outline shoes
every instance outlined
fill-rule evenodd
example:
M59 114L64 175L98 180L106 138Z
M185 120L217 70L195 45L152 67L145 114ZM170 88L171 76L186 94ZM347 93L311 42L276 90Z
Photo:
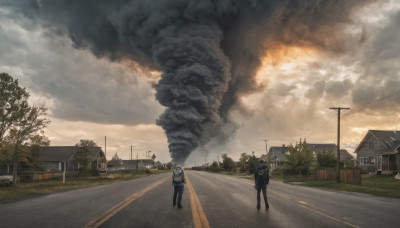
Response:
M260 208L260 205L257 205L257 210L261 209Z
M269 208L269 204L266 205L266 210L270 209Z
M178 204L178 208L180 208L181 210L182 206L181 204L180 204Z
M173 202L173 206L177 205L175 204L177 203Z

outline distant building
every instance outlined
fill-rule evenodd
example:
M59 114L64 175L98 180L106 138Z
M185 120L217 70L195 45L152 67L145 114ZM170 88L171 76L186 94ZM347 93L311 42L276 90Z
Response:
M281 147L270 147L269 151L267 155L267 161L268 163L271 167L271 172L283 168L284 164L284 163L286 160L286 154L288 154L288 147L284 145Z
M271 167L271 171L278 170L284 167L284 163L287 161L286 157L289 153L289 147L284 145L280 146L282 147L270 147L270 149L267 155L267 160ZM314 160L316 160L317 154L325 151L326 152L330 151L334 153L335 157L337 156L337 148L336 144L321 144L307 143L307 144L310 148L311 149L313 154ZM343 161L342 162L347 160L351 161L354 159L352 155L349 154L347 150L340 150L340 161Z
M66 172L78 172L80 167L84 166L78 162L74 160L74 156L78 151L79 147L75 146L49 146L42 148L41 154L35 161L44 171L51 172L60 172L64 171L64 161L66 164ZM95 169L102 172L106 171L106 166L107 162L104 153L100 147L89 147L87 156L88 164L86 164L89 170Z
M400 166L400 156L399 152L400 148L400 131L371 130L369 130L360 143L355 151L357 155L357 161L360 168L365 172L370 172L381 171L384 173L391 173L394 171L398 171Z
M135 160L137 159L133 160L112 160L108 162L108 171L111 172L133 172L137 170L137 167L140 171L142 169L146 169L155 168L156 164L154 160L150 159L141 159Z
M332 143L330 144L308 144L311 149L312 149L314 157L316 157L318 153L325 152L323 151L327 152L329 151L334 153L335 157L337 157L337 148L336 144ZM349 161L353 161L354 159L354 158L347 150L343 149L341 149L340 152L340 161L343 162L347 160Z

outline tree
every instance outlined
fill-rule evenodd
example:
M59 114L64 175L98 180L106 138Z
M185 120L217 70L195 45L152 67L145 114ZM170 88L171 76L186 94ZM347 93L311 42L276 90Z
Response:
M153 152L153 156L152 154L151 158L153 160L157 159L156 158L156 156Z
M95 142L91 140L85 139L81 139L79 143L76 144L77 147L79 147L77 152L74 155L74 160L80 164L81 164L79 171L85 173L89 171L91 167L91 163L89 160L89 148L91 147L95 147L97 146Z
M44 103L39 103L32 106L29 106L19 119L17 123L14 123L4 141L6 141L10 144L14 145L13 154L13 159L14 163L13 174L14 180L17 180L18 164L19 160L21 157L25 159L28 158L23 154L25 148L31 145L48 145L49 143L48 138L42 134L44 134L43 130L50 122L50 120L41 117L46 115L47 107L46 109ZM16 185L16 181L12 182Z
M225 153L226 154L222 154L221 156L223 160L222 165L225 170L235 170L235 164L233 160Z
M249 157L246 153L242 153L239 159L240 165L240 173L245 173L248 168L248 163Z
M317 164L319 168L327 168L336 167L337 163L337 160L333 152L331 151L323 151L317 154Z
M160 161L157 161L156 164L158 170L164 170L165 169L163 165Z
M259 162L259 158L255 156L255 152L253 151L251 155L245 154L247 153L242 153L239 159L240 165L241 163L240 172L242 173L247 172L251 174L253 174Z
M355 164L354 161L350 160L345 160L343 164L343 167L346 168L355 168ZM342 168L342 163L341 166Z
M27 112L29 107L28 102L29 93L25 89L20 87L17 79L15 80L9 75L6 73L0 73L0 147L3 143L3 140L8 130L14 126L23 115Z
M254 151L253 151L251 156L249 156L248 163L248 170L250 174L253 174L255 170L255 169L258 165L259 161L259 158L255 156L255 155Z
M300 174L304 175L308 174L309 171L311 166L312 160L313 159L312 152L305 140L302 143L301 139L300 142L294 146L290 145L288 149L289 150L289 154L285 155L287 160L284 165L285 171L286 173L295 174Z
M217 161L213 161L211 165L213 169L214 168L218 168L218 162Z
M6 73L0 73L0 158L4 161L10 160L11 156L13 161L13 176L16 181L17 180L18 166L20 162L27 167L32 166L33 158L39 156L40 150L40 146L49 145L49 140L44 134L43 130L51 121L43 117L46 115L47 108L45 106L44 102L37 102L31 106L28 103L29 94L25 89L20 87L17 80L14 80L11 76ZM14 186L16 183L14 180Z
M171 170L172 168L172 162L168 162L166 166L168 170Z

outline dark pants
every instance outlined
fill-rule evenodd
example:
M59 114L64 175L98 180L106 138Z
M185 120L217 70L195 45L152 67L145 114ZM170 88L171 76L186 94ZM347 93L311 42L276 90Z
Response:
M176 198L178 193L178 205L181 205L182 195L184 190L184 186L182 185L183 186L178 186L174 185L174 192L173 201L174 205L176 202Z
M257 188L257 207L260 207L260 192L262 191L264 199L265 205L266 207L270 207L269 206L267 198L266 191L267 185L265 185L261 187L259 185Z

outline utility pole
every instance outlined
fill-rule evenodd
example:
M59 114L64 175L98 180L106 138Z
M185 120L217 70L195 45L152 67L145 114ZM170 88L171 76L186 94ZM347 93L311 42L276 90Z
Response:
M137 151L137 155L136 166L136 174L138 171L138 153Z
M338 120L337 137L337 183L340 183L340 111L343 110L347 110L351 108L336 107L332 107L329 109L337 110L338 114Z
M131 154L130 158L132 161L132 148L133 146L131 144Z
M106 152L106 135L105 138L105 158L107 161Z
M266 154L268 154L267 141L269 140L265 139L262 141L265 141L266 147Z
M64 161L64 168L63 172L64 170L63 175L63 185L65 183L66 171L66 165L67 161Z

